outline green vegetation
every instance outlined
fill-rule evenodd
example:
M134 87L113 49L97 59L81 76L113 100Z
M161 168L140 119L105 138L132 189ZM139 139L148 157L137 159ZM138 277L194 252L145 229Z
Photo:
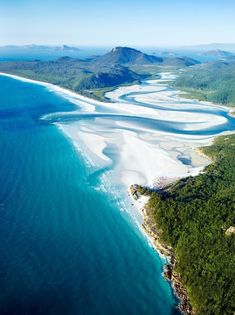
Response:
M89 96L97 100L103 101L106 100L105 94L108 92L109 92L116 88L114 87L107 87L103 88L93 89L94 90L90 91L90 95Z
M217 103L228 105L235 105L235 64L234 57L225 61L221 61L213 62L205 64L198 65L188 68L182 72L174 83L176 87L184 90L189 93L189 97L197 98L201 100L211 101Z
M51 83L71 90L90 97L96 98L100 100L105 100L105 91L118 86L125 84L137 83L148 77L150 78L155 77L157 72L161 69L179 68L195 64L197 61L186 57L180 58L164 58L148 55L134 49L126 47L117 47L105 55L92 58L85 60L80 60L68 57L62 57L55 61L42 61L38 60L32 61L22 61L0 62L0 72L18 75L24 77ZM64 49L68 49L67 45Z
M55 61L26 61L22 62L18 61L14 62L4 62L0 63L0 71L3 72L17 75L31 79L33 79L51 83L88 96L96 97L97 89L108 88L123 84L129 84L134 82L138 82L146 77L146 75L138 74L123 66L115 65L108 67L105 65L95 65L90 61L83 61L67 57L63 57ZM98 99L104 99L104 95L101 91L98 95Z
M212 146L205 147L201 150L212 159L213 163L206 167L205 171L196 177L182 179L163 192L150 192L151 197L148 204L149 208L154 215L157 225L161 233L161 238L164 243L173 247L177 260L177 271L181 274L183 282L186 287L194 310L201 315L220 315L235 314L235 234L229 235L224 234L228 228L235 225L235 135L218 137ZM146 189L141 189L140 192L146 193Z

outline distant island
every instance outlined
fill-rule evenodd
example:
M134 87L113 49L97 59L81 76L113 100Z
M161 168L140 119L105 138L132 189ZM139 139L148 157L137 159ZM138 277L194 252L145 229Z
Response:
M73 46L66 45L64 44L59 46L45 45L38 45L33 44L29 45L22 45L24 46L10 45L0 46L0 52L2 48L3 49L9 49L16 50L20 49L31 50L53 50L66 51L80 51L80 48Z
M203 56L218 56L222 58L226 58L234 55L233 54L233 53L226 51L218 49L214 49L216 50L210 50L202 53Z

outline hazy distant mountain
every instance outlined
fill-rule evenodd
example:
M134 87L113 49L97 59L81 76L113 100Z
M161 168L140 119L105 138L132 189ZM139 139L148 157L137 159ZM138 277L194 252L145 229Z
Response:
M158 55L162 57L176 57L176 53L172 51L159 51ZM153 55L155 55L158 53L153 53Z
M0 46L0 49L26 49L30 50L37 49L47 49L52 48L52 46L42 45L28 44L30 45L6 45Z
M127 47L117 47L115 48L114 48L108 53L102 56L96 58L94 61L97 64L102 64L113 65L117 64L122 65L140 65L147 64L162 63L163 59L160 57L149 55L135 49Z
M81 50L77 47L65 45L57 46L43 45L39 45L32 44L28 45L23 45L19 46L15 45L10 45L0 46L0 49L17 49L34 50L47 50L64 51L79 51Z
M81 50L77 47L65 45L61 45L63 46L54 47L58 50L63 51L70 51L68 52L75 51L79 51Z
M207 51L202 53L203 56L213 56L225 58L233 56L234 55L230 52L218 49L213 50Z
M163 65L165 65L177 67L187 67L195 65L200 63L200 62L192 58L185 56L183 57L174 57L164 58L163 61Z
M210 44L195 45L189 46L184 46L181 48L192 50L199 50L203 51L218 50L216 49L227 51L235 51L235 43L212 43Z

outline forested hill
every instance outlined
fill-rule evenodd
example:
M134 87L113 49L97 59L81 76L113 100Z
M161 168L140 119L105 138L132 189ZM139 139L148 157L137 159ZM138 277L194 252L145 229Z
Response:
M0 72L18 75L26 78L49 82L92 97L103 99L106 90L122 84L129 84L140 81L147 77L151 77L151 75L157 75L160 66L167 69L187 67L198 63L196 60L186 57L163 58L146 54L133 48L123 47L116 47L106 54L102 56L95 57L85 60L81 60L69 57L62 57L57 60L47 61L33 60L35 61L22 61L0 62Z
M230 57L226 61L222 61L210 62L211 63L197 65L190 68L185 69L179 76L175 82L174 85L178 88L188 91L191 96L199 99L227 105L235 105L235 57Z
M177 270L180 274L186 287L194 310L201 315L232 315L235 311L235 227L235 135L218 137L212 146L203 148L203 152L215 161L206 168L205 172L195 177L191 177L181 180L163 193L152 192L148 207L154 216L163 242L173 247L177 258Z

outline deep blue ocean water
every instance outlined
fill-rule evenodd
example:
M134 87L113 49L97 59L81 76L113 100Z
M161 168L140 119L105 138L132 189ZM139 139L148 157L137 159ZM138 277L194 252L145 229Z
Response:
M73 110L73 104L43 87L0 76L0 287L0 314L16 314L91 315L132 315L162 315L179 314L175 308L177 302L168 283L162 277L162 260L148 244L144 237L125 212L120 211L117 203L111 194L99 191L92 184L91 175L82 158L69 141L54 125L39 119L44 115L52 112Z

